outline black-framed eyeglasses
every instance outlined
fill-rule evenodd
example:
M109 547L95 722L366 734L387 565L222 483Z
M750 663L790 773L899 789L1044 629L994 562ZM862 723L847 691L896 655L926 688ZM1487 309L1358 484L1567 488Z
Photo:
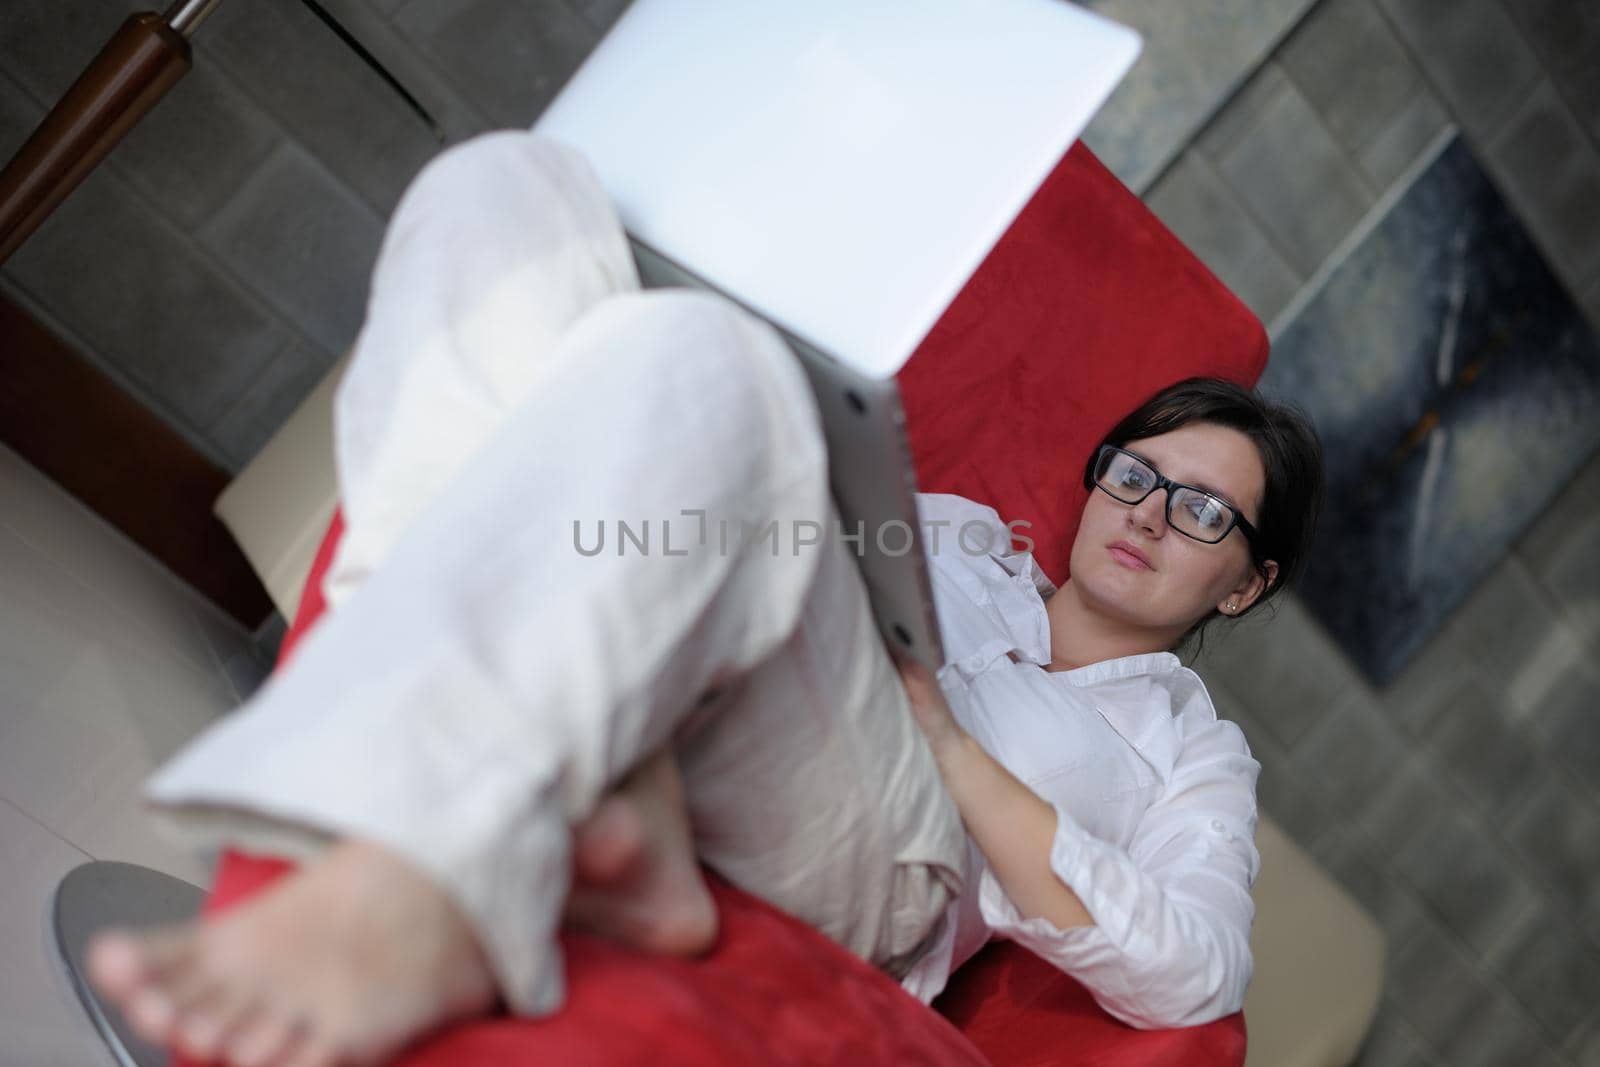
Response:
M1165 516L1169 526L1181 534L1197 541L1212 544L1219 543L1237 526L1255 552L1258 532L1232 504L1204 490L1168 479L1146 460L1117 446L1105 445L1098 452L1093 470L1093 484L1119 502L1135 506L1157 490L1165 489L1167 493Z

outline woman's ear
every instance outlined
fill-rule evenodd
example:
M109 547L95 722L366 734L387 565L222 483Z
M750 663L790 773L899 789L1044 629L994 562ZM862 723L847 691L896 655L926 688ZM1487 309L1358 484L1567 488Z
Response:
M1279 572L1279 566L1275 561L1267 560L1258 567L1252 566L1243 582L1228 594L1222 603L1218 605L1218 611L1222 614L1230 616L1240 615L1256 602L1276 582Z

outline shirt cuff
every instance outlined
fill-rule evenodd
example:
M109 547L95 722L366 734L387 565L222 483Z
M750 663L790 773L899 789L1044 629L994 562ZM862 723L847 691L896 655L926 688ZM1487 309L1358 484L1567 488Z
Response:
M1023 918L991 871L986 866L980 879L979 902L983 920L995 933L1023 942L1044 941L1052 950L1048 956L1059 963L1054 950L1069 951L1074 945L1109 947L1109 942L1100 926L1103 920L1101 911L1106 905L1093 899L1092 887L1086 885L1085 852L1095 844L1092 836L1059 805L1052 805L1057 815L1057 825L1051 848L1050 865L1056 876L1076 894L1095 922L1091 925L1059 928L1043 917Z
M1146 1028L1152 1024L1137 1012L1125 1011L1123 1006L1139 1002L1126 948L1116 943L1106 930L1126 926L1126 908L1109 894L1093 892L1090 869L1094 852L1105 847L1059 806L1055 806L1058 821L1050 858L1052 870L1079 898L1095 924L1060 929L1043 917L1023 918L988 868L981 875L979 904L982 916L995 935L1014 941L1085 985L1099 1004L1113 1016L1133 1026Z

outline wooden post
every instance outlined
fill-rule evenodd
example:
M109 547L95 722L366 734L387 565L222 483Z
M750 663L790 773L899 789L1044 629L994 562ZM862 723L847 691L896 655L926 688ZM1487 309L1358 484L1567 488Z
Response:
M159 14L146 12L131 15L0 174L0 262L4 261L192 65L189 42Z

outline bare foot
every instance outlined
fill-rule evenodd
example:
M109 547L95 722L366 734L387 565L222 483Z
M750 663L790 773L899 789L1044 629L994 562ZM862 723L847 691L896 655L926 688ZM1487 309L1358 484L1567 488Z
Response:
M151 934L105 933L90 946L89 971L96 988L118 1005L137 1032L154 1044L176 1047L194 1058L250 1067L271 1063L306 1067L379 1061L447 1021L488 1011L496 1001L496 987L484 955L464 918L444 893L406 862L377 845L351 840L336 845L318 861L216 919Z
M574 830L573 855L574 885L565 916L569 925L644 951L674 955L693 955L711 948L717 935L717 914L695 855L676 760L665 747L641 765L603 800L592 816Z

